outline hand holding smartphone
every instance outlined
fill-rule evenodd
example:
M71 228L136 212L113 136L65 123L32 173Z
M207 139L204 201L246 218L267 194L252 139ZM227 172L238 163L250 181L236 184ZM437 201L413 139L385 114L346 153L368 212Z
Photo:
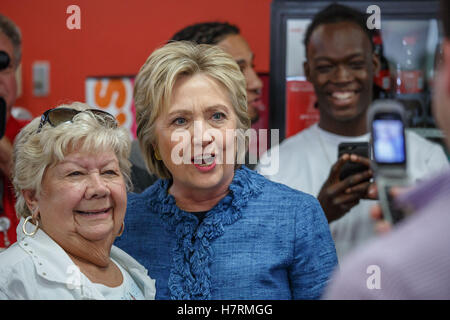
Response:
M369 154L369 142L344 142L339 144L338 149L338 159L344 154L354 154L370 159ZM345 163L341 169L339 178L341 181L350 176L359 173L364 172L370 168L361 163L354 162L348 161L350 162ZM368 178L366 181L371 180Z

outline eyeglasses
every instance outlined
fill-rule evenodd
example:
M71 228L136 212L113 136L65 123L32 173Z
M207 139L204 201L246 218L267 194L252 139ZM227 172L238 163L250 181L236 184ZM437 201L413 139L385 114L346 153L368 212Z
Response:
M82 111L69 108L54 108L46 111L42 114L40 122L38 129L36 133L39 133L44 125L48 123L54 127L67 122L72 122L74 116L82 112L90 112L95 116L100 118L107 127L117 127L117 122L114 116L107 112L102 110L96 109L87 109Z

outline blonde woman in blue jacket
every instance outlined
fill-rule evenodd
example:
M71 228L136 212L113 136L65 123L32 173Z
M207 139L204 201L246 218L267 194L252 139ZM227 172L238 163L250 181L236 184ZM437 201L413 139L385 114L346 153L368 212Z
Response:
M216 46L196 45L186 42L172 42L157 50L150 56L139 72L135 85L135 99L138 126L137 133L147 166L160 179L140 194L129 194L125 233L116 241L116 245L129 252L147 268L151 277L156 279L157 299L315 299L319 298L331 272L337 263L336 253L325 216L318 202L314 197L270 181L242 165L246 151L245 132L251 126L247 111L246 85L244 76L233 58Z

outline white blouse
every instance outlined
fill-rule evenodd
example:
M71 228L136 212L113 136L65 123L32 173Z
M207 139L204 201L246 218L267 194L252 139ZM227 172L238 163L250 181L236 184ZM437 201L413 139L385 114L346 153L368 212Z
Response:
M117 264L123 275L123 282L120 286L113 288L93 283L84 275L60 246L43 231L39 229L34 236L28 236L22 233L23 218L17 228L18 241L6 250L0 253L0 299L54 300L91 299L97 300L112 299L154 299L156 291L155 281L149 277L146 269L134 259L119 248L112 246L110 256L113 262Z

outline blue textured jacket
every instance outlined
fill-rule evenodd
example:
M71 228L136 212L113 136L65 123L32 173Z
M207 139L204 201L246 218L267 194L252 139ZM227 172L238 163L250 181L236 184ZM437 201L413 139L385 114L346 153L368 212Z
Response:
M338 263L334 245L325 216L318 202L314 197L269 180L244 166L236 171L228 195L209 211L200 226L196 216L178 208L173 197L166 192L170 186L170 180L160 180L140 194L129 194L124 234L114 243L135 258L148 269L150 277L156 280L156 299L319 299L331 273Z

